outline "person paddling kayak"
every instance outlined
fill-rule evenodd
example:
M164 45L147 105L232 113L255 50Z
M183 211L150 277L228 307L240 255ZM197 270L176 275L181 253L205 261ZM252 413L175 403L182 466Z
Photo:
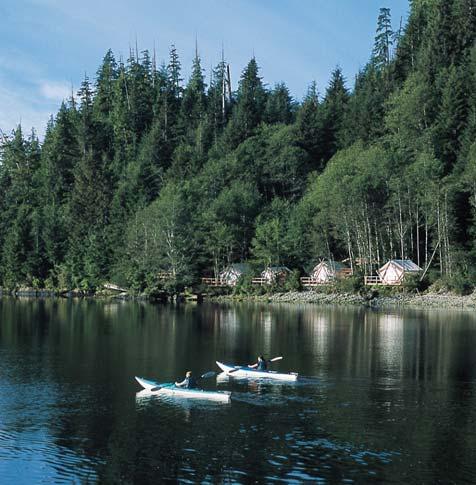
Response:
M194 389L198 388L198 385L196 380L193 376L191 371L187 371L186 374L185 379L181 382L175 382L176 387L181 387L187 389Z
M268 369L268 362L261 354L258 358L256 363L252 365L250 365L247 367L258 369L256 370L263 371L267 371Z

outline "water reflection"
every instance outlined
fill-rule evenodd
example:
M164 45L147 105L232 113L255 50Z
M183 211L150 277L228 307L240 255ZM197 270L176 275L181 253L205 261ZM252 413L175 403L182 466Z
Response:
M154 483L163 478L197 481L333 481L460 482L469 481L476 475L476 439L473 432L476 418L476 317L472 312L411 310L382 312L352 308L331 308L308 305L151 305L143 303L54 300L0 299L0 477L7 482L84 482L88 481ZM143 375L163 381L177 380L190 368L197 374L216 369L215 360L250 364L261 352L270 358L282 354L285 359L272 365L275 370L307 376L294 383L237 379L203 380L204 389L233 391L231 405L190 402L173 396L148 398L138 395L134 375Z

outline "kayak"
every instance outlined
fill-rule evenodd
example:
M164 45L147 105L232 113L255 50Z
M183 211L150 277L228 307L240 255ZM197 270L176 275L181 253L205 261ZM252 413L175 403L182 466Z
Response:
M139 377L134 377L142 387L153 394L162 395L173 395L188 398L214 400L224 402L229 402L231 397L231 392L221 391L207 391L200 389L187 389L176 386L175 383L160 383Z
M220 362L216 361L216 363L220 369L228 375L237 377L258 378L274 379L288 381L296 381L298 377L298 373L280 373L276 371L266 370L268 371L261 371L251 368L247 366L237 366L229 364L224 364Z

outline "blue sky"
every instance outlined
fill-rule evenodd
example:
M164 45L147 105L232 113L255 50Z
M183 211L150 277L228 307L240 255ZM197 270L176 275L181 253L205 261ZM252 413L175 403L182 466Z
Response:
M83 0L74 2L67 0L0 0L0 128L7 134L20 122L26 131L34 126L42 135L49 115L57 111L62 99L71 93L71 86L76 91L85 73L93 77L107 49L112 48L115 54L127 58L129 47L135 45L136 36L140 50L156 48L158 60L167 59L170 44L176 43L186 78L193 58L196 38L203 65L207 70L218 62L223 42L226 58L230 64L234 88L244 65L255 54L264 80L270 86L277 82L285 81L296 99L301 99L311 81L316 80L321 94L325 89L331 70L337 65L341 66L351 88L356 71L368 61L373 42L379 7L391 7L394 28L408 16L408 0L256 0Z

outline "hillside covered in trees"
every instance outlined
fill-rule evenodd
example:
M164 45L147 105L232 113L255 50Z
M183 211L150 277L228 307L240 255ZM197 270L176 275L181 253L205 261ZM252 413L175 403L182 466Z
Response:
M301 103L292 98L285 84L266 87L256 59L251 59L241 75L236 91L231 92L225 58L206 76L197 53L189 80L182 80L180 58L172 45L168 62L158 67L148 51L133 51L124 63L108 50L94 80L85 78L76 97L64 103L50 122L43 142L19 128L2 142L0 169L0 286L95 289L106 280L141 290L160 285L157 274L170 271L172 284L179 287L197 282L202 275L215 273L230 262L250 260L262 265L281 264L306 270L321 257L367 261L366 273L390 258L411 258L421 267L431 266L430 278L443 278L450 285L476 283L476 2L472 0L412 0L407 26L394 32L389 9L382 8L378 17L374 49L367 64L358 74L350 87L337 67L327 87L318 87L313 82Z

